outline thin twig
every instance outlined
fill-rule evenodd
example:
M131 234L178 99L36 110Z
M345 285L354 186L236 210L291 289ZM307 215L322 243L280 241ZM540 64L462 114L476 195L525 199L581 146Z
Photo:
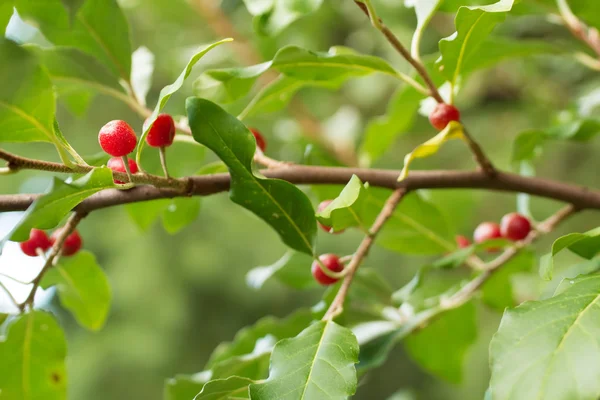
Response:
M365 258L374 242L377 235L391 216L399 203L407 192L406 189L401 188L395 190L386 201L383 207L369 231L369 235L364 238L345 270L346 275L337 294L323 318L323 320L333 319L342 312L345 300L354 277L364 258Z
M6 293L10 300L17 308L17 309L21 310L20 304L18 302L7 287L0 281L0 288L2 288Z
M569 30L573 35L575 37L585 43L600 59L600 32L595 28L589 27L584 23L573 13L568 4L567 0L557 0L557 5L562 19Z
M466 141L472 153L475 160L481 169L490 177L494 177L497 171L489 159L485 154L478 143L474 140L467 130L463 124L463 134Z

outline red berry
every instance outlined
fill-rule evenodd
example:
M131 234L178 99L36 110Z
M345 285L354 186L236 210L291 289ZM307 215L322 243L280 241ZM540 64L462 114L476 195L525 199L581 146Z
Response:
M429 120L434 127L440 131L444 129L450 121L460 121L460 113L458 109L454 106L443 103L438 103L434 110L433 110L429 116Z
M529 220L524 216L518 213L511 213L504 216L501 221L501 228L500 226L501 235L506 238L513 241L518 241L526 238L531 230L531 224Z
M29 239L25 241L20 243L20 247L24 254L28 256L34 257L38 256L37 249L40 249L45 252L52 246L52 242L44 231L37 229L31 229Z
M340 272L344 270L344 265L340 261L338 257L334 254L324 254L318 257L321 262L322 262L325 267L332 271L336 272ZM328 276L322 271L321 267L317 261L314 261L312 265L311 270L312 274L316 281L322 285L330 285L338 281L339 279L332 278Z
M457 235L455 238L457 244L459 248L465 248L470 246L471 244L470 240L464 236L462 235Z
M326 232L334 234L339 234L343 232L344 232L344 230L340 230L336 232L332 231L332 227L324 224L318 221L319 226ZM320 203L317 208L317 213L319 213L329 206L329 204L334 200L325 200Z
M175 124L173 118L168 114L159 114L150 129L146 137L146 142L153 147L166 147L172 144L176 133ZM145 130L150 122L148 117L144 123L143 128Z
M120 120L115 120L109 122L100 129L98 138L100 145L105 152L114 157L121 157L131 153L135 149L137 141L136 135L132 127L124 121Z
M108 161L107 166L113 171L117 172L126 173L126 170L122 158L117 157L113 157ZM135 160L128 158L128 162L130 171L133 175L138 172L138 166ZM114 179L115 184L123 184L126 182L119 181L121 180Z
M251 133L254 135L258 148L263 152L265 152L266 148L266 142L264 138L261 133L257 130L253 128L250 128Z
M70 234L65 240L62 250L62 256L71 256L77 253L81 249L82 245L82 238L76 230ZM52 243L54 243L62 232L62 228L53 232L51 239Z
M481 243L488 240L492 239L501 238L500 227L497 223L489 222L483 222L475 229L474 234L474 241L477 243ZM490 252L494 252L500 250L497 248L488 248L487 250Z

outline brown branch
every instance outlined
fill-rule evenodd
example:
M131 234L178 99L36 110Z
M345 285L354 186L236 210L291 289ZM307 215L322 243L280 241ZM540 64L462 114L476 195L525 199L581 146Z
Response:
M397 188L389 197L378 215L369 231L369 233L362 241L345 270L346 274L337 294L323 318L323 320L329 320L334 318L343 311L343 305L355 275L363 260L367 255L371 247L375 241L377 235L391 216L407 191L405 188Z
M581 209L600 209L600 191L589 189L585 187L542 178L530 177L499 171L492 178L481 171L414 171L402 182L397 182L397 170L325 167L293 165L282 168L262 170L261 173L268 178L282 179L295 184L346 184L354 174L364 182L368 182L372 186L392 189L405 188L409 190L458 188L527 193L536 196L567 202ZM139 186L129 190L108 189L93 195L80 204L77 209L81 211L90 211L122 204L165 198L181 197L189 195L206 196L229 190L230 180L229 174L223 173L191 177L184 179L189 185L188 191L166 187L159 188L148 185ZM25 194L0 195L0 212L26 210L39 195Z
M32 281L33 286L26 300L18 306L22 313L28 305L32 308L36 292L46 272L53 266L53 262L57 256L61 253L65 240L76 228L79 223L88 213L83 212L74 212L69 218L57 238L39 274Z

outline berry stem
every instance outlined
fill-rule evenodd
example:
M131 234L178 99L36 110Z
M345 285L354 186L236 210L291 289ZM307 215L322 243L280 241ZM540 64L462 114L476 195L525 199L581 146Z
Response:
M168 169L166 159L166 147L162 145L159 149L160 160L163 171L166 179L170 179L169 172L168 174Z
M123 165L124 167L129 180L129 183L133 183L133 179L129 166L129 161L127 157L128 156L122 156Z
M344 268L344 270L337 272L333 271L326 267L319 257L315 257L315 260L318 264L322 272L327 276L333 279L340 279L344 277L347 273L347 268Z
M20 310L21 310L21 306L20 305L17 301L13 295L5 285L0 281L0 288L1 288L5 291L9 298L12 303Z

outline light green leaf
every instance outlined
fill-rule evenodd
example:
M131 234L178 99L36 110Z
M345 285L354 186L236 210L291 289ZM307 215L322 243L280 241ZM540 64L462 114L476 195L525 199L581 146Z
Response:
M162 216L163 220L163 226L168 233L174 235L190 224L198 217L201 205L200 199L196 198L175 198L170 201L163 212Z
M233 39L228 38L208 45L202 46L196 52L190 59L181 73L173 83L164 87L161 91L155 107L151 116L147 119L148 123L138 142L138 146L136 154L136 160L139 166L140 164L141 153L145 145L146 137L155 119L162 110L172 95L182 87L185 80L190 74L195 64L207 53L214 48L224 43L231 42Z
M161 215L169 204L170 200L166 199L157 200L142 202L126 204L125 209L129 216L132 220L142 232L146 232Z
M417 18L417 25L412 39L411 50L412 56L418 59L420 52L420 42L426 26L434 15L436 11L441 4L443 0L405 0L405 5L414 7Z
M317 10L321 5L323 0L244 0L244 2L248 10L254 17L254 26L257 32L263 35L273 36L279 33L292 23L300 18Z
M49 229L56 227L71 210L86 198L102 190L117 187L113 182L112 171L104 166L100 168L96 168L84 176L70 183L66 183L56 178L55 177L47 193L35 200L9 236L11 241L24 241L29 237L29 233L32 228Z
M47 0L43 1L17 0L16 5L20 15L27 19L33 19L46 38L56 45L74 47L79 49L95 57L114 74L125 81L129 81L131 66L131 48L128 23L116 0L87 0L78 10L72 22L68 12L63 6L61 0Z
M93 331L98 331L103 327L109 312L111 300L111 290L105 273L97 263L94 255L86 251L82 251L71 257L62 257L59 263L45 274L40 285L44 288L56 286L62 306L71 311L81 325Z
M543 301L526 302L516 308L505 311L498 331L494 336L490 345L490 363L492 371L491 388L494 400L522 400L538 399L551 400L574 399L597 399L600 395L600 381L596 378L600 372L600 324L600 307L597 307L600 296L600 275L590 275L571 280L569 288L559 295Z
M152 79L154 68L155 56L150 50L143 46L135 50L132 55L131 86L136 98L142 106L146 106L146 97L152 85Z
M210 163L203 166L199 169L195 175L207 175L223 173L227 173L228 171L226 164L221 161L215 161L217 162Z
M512 162L515 163L534 160L541 152L541 146L544 142L545 136L543 131L535 130L528 131L525 131L518 135L513 144L512 157Z
M2 86L0 93L0 142L19 142L42 141L57 143L54 135L55 99L51 81L37 59L27 51L8 39L0 38L0 79Z
M421 366L426 370L441 378L457 384L462 380L465 355L470 346L474 343L477 333L476 308L472 301L460 307L447 312L441 315L424 328L413 333L405 338L404 345L409 355Z
M273 227L285 244L298 251L313 255L313 245L316 235L316 221L313 208L307 196L295 186L285 181L256 177L252 171L252 161L256 146L255 140L246 126L215 104L203 99L195 98L188 98L186 104L190 125L194 139L214 151L228 166L232 177L230 195L232 201L251 211Z
M528 272L532 270L535 261L534 256L530 251L522 251L510 260L491 276L482 287L482 300L488 305L498 310L502 311L508 307L513 307L518 304L514 297L512 279L515 274L522 272Z
M584 142L593 138L600 133L600 120L594 119L578 119L580 120L575 120L568 123L550 128L546 132L547 139L555 139L570 140Z
M273 336L267 336L258 340L255 348L252 353L241 356L236 356L220 362L213 366L211 373L211 379L225 379L232 376L237 376L249 379L256 380L266 379L269 371L269 359L276 342Z
M412 125L419 107L420 101L425 97L411 86L405 86L398 90L388 105L388 109L386 114L372 119L367 126L364 137L359 149L359 157L361 165L369 166L383 155L392 145L395 139L402 133L406 133Z
M13 0L4 0L0 5L0 32L2 37L3 37L7 26L10 19L13 13Z
M584 233L572 233L561 237L556 240L555 241L552 246L552 255L553 257L565 248L567 248L576 254L584 258L589 259L593 258L600 250L600 227Z
M31 312L17 316L9 324L6 338L0 342L0 395L3 399L28 400L38 399L51 400L62 400L66 399L67 380L65 362L67 347L64 334L53 315L42 311L31 311Z
M241 399L249 399L248 386L254 382L250 379L234 376L227 379L215 380L206 383L199 394L193 400L218 400Z
M331 226L334 232L338 232L347 228L354 227L359 227L367 232L369 228L370 221L364 220L365 210L370 205L368 197L368 185L362 183L356 175L353 175L348 183L337 197L323 210L317 214L317 219L326 226Z
M439 41L439 46L442 57L438 64L443 68L442 73L451 83L454 88L458 82L458 78L462 72L462 67L469 64L471 58L479 56L477 52L484 40L498 23L504 20L506 14L512 7L514 0L501 0L496 3L484 6L460 7L455 19L456 32L452 35Z
M232 102L248 94L259 77L270 68L272 62L266 62L261 64L245 67L209 70L205 71L199 77L193 84L194 92L198 97L209 98L215 101L226 102Z
M464 140L464 133L462 125L456 121L451 121L444 129L435 136L417 147L411 152L406 155L404 159L404 166L397 181L403 181L408 175L410 165L414 159L428 157L438 152L442 145L449 140L456 139Z
M275 278L280 282L290 287L297 289L304 289L317 286L310 270L313 259L308 255L290 250L284 254L284 256L271 265L255 267L246 274L246 282L249 287L257 290L261 288L268 279Z
M358 344L355 337L349 329L340 326L331 321L320 321L310 326L294 338L283 340L277 343L272 354L269 379L263 383L250 385L250 397L255 400L272 399L290 400L295 399L345 399L354 394L356 390L357 382L356 373L354 364L358 362Z
M539 267L539 274L541 278L548 281L552 280L553 274L553 264L552 255L550 254L545 254L540 258Z
M194 399L197 394L201 391L203 387L211 378L211 371L205 371L191 376L179 375L174 378L166 379L164 390L164 400L187 400Z

